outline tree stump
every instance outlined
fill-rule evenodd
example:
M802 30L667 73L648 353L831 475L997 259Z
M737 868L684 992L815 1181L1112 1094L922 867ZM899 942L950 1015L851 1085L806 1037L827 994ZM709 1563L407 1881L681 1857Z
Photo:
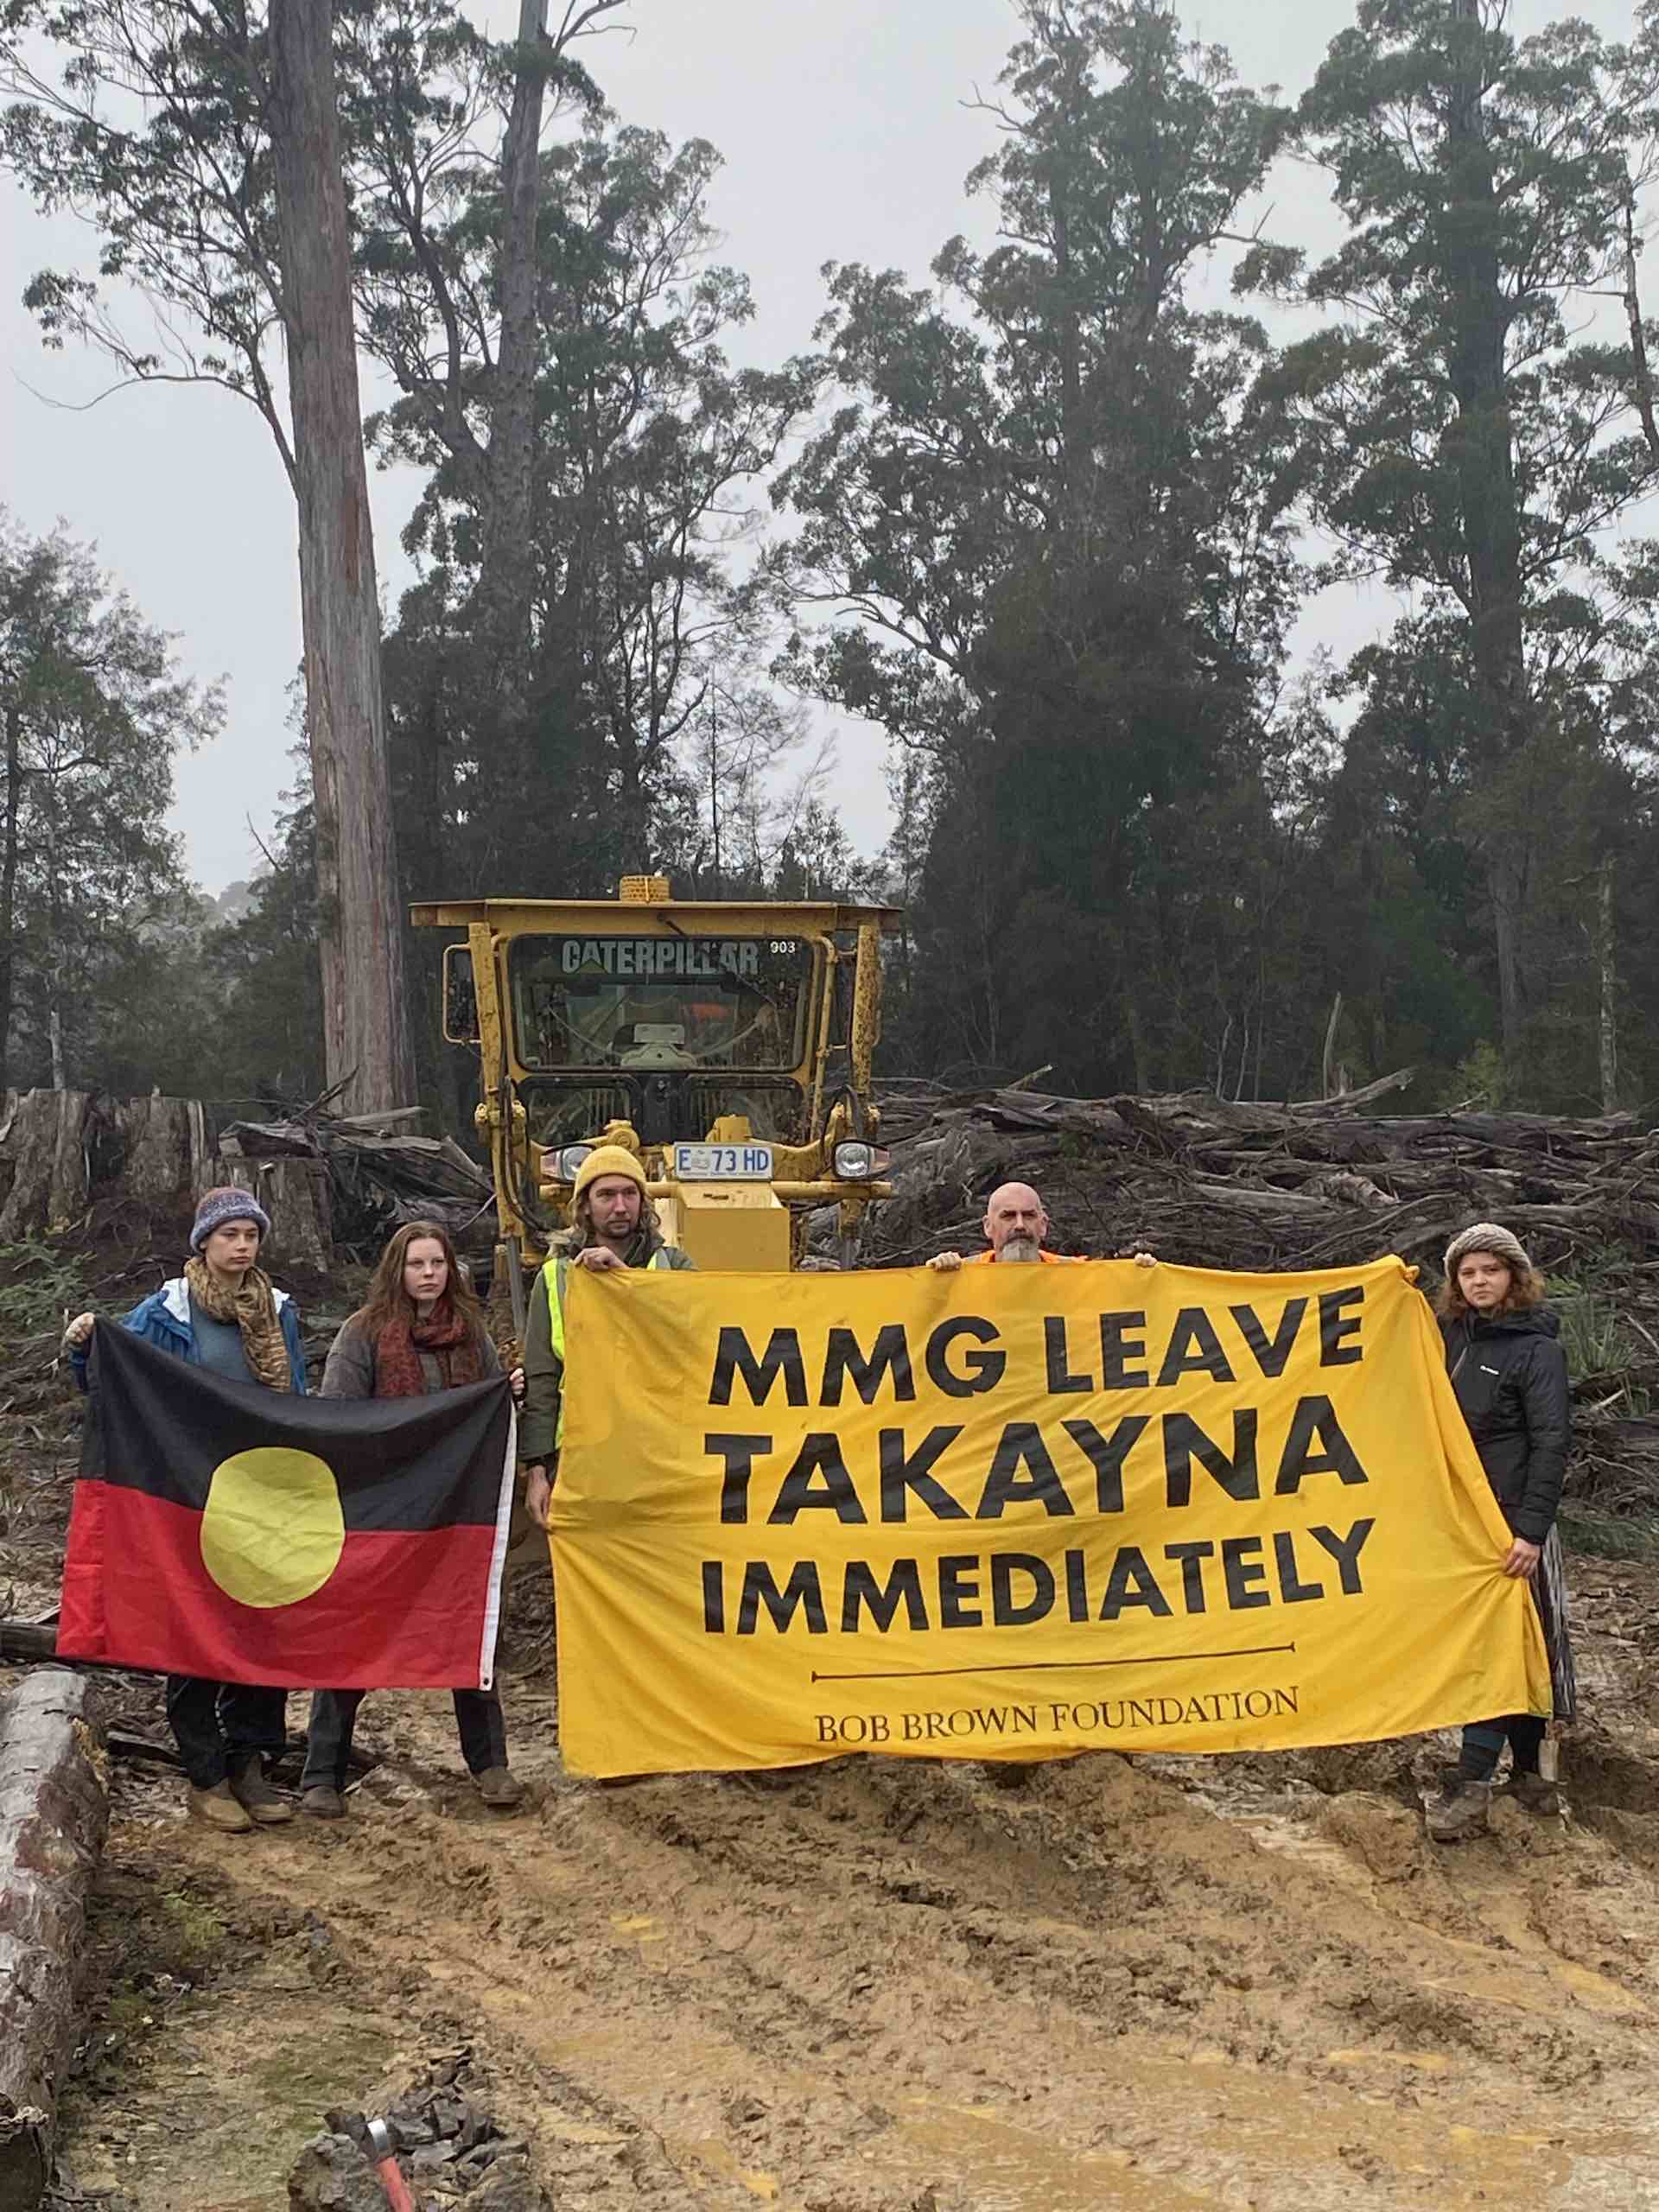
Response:
M104 1755L86 1716L87 1680L61 1669L44 1669L29 1675L0 1700L0 2212L35 2212L49 2182L57 2099L77 2040L76 1989L91 1887L103 1847L109 1816Z
M17 1241L48 1230L67 1230L85 1211L88 1198L88 1167L86 1147L86 1124L93 1097L87 1092L34 1089L18 1097L3 1144L12 1167L10 1188L0 1212L0 1242Z
M334 1264L327 1169L321 1160L292 1155L261 1160L221 1154L213 1166L211 1181L251 1192L271 1220L271 1232L262 1246L260 1263L278 1268L299 1267L326 1274Z
M206 1107L199 1101L156 1096L122 1101L116 1110L125 1142L125 1159L120 1183L126 1196L157 1208L174 1206L197 1195L215 1173L216 1133Z

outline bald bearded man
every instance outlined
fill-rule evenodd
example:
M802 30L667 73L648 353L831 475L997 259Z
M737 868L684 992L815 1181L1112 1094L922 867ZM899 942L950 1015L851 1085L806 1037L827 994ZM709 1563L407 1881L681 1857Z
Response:
M1044 1248L1050 1220L1035 1188L1020 1182L1008 1182L991 1192L982 1225L990 1249L973 1256L967 1263L1065 1263L1074 1255L1055 1255ZM953 1271L964 1264L962 1254L950 1250L935 1255L926 1264L936 1271ZM1134 1255L1136 1265L1155 1265L1154 1255L1141 1250Z
M1054 1255L1043 1248L1050 1221L1037 1191L1027 1184L1012 1181L997 1187L989 1197L982 1225L990 1249L972 1257L967 1264L1013 1263L1065 1263L1072 1255ZM1004 1790L1025 1788L1037 1771L1037 1762L1003 1760L982 1764L983 1779ZM955 1271L964 1264L962 1254L949 1250L935 1256L926 1264L936 1271ZM1136 1265L1150 1268L1156 1263L1154 1255L1141 1250L1134 1255Z

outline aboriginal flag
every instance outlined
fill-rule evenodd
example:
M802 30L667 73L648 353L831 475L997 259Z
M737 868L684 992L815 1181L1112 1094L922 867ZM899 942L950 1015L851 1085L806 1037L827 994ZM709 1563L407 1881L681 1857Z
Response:
M512 1501L514 1424L507 1383L501 1378L423 1397L360 1400L305 1397L229 1382L100 1321L92 1343L91 1402L68 1538L57 1647L61 1656L233 1681L287 1687L489 1688Z

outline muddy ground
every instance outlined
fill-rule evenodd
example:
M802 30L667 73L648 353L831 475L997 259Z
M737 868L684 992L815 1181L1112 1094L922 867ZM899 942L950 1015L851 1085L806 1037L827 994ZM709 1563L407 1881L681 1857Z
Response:
M62 2160L73 2190L115 2190L139 2212L279 2212L294 2156L324 2111L466 2050L471 2082L531 2139L560 2208L796 2208L798 2212L1085 2212L1085 2208L1416 2206L1659 2207L1659 1713L1648 1686L1659 1628L1659 1578L1651 1568L1579 1563L1586 1704L1599 1718L1570 1745L1569 1816L1542 1822L1503 1803L1491 1840L1437 1851L1424 1841L1414 1793L1438 1756L1433 1744L1204 1763L1103 1755L1046 1767L1024 1790L995 1788L977 1766L849 1760L782 1780L667 1779L600 1789L562 1773L535 1591L519 1598L518 1666L504 1678L516 1763L532 1799L518 1816L488 1815L459 1770L447 1700L389 1693L366 1706L363 1732L383 1762L353 1794L351 1820L219 1840L183 1822L177 1777L124 1761L96 1913L88 2039L65 2108ZM109 1694L124 1721L162 1732L147 1686L112 1677Z
M1565 1745L1567 1817L1542 1822L1501 1802L1491 1838L1447 1851L1425 1842L1417 1797L1447 1747L1433 1742L1213 1762L1101 1755L1042 1768L1025 1789L996 1788L977 1765L851 1759L781 1779L678 1778L601 1789L565 1776L558 1760L546 1569L528 1554L517 1568L503 1677L515 1765L531 1791L523 1813L489 1815L461 1773L447 1699L387 1694L366 1703L359 1735L381 1762L353 1794L351 1819L220 1840L184 1822L180 1777L149 1762L118 1761L111 1844L95 1903L86 2041L64 2106L62 2203L127 2212L282 2212L293 2159L326 2110L459 2062L471 2092L526 2133L560 2212L734 2212L760 2203L812 2212L1177 2212L1181 2208L1483 2207L1633 2212L1659 2198L1659 1567L1574 1560L1585 1720ZM33 1382L0 1404L0 1611L26 1615L51 1606L73 1465L73 1421L49 1365L54 1327ZM156 1685L101 1676L110 1717L165 1743Z

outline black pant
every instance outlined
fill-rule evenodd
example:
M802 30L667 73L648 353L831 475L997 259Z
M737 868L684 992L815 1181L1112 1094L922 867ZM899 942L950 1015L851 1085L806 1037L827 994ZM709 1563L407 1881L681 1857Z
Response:
M202 1678L173 1675L167 1677L166 1700L168 1716L188 1781L195 1788L207 1789L242 1773L256 1757L279 1758L286 1745L286 1691L281 1688L220 1683Z
M321 1690L313 1696L302 1787L344 1788L357 1713L365 1694L365 1690ZM458 1688L452 1693L461 1751L468 1769L474 1774L507 1764L505 1724L499 1692Z
M1488 1721L1467 1725L1463 1731L1459 1772L1464 1780L1484 1782L1491 1780L1505 1740L1510 1745L1515 1771L1537 1773L1547 1724L1539 1716L1523 1715L1503 1716Z

